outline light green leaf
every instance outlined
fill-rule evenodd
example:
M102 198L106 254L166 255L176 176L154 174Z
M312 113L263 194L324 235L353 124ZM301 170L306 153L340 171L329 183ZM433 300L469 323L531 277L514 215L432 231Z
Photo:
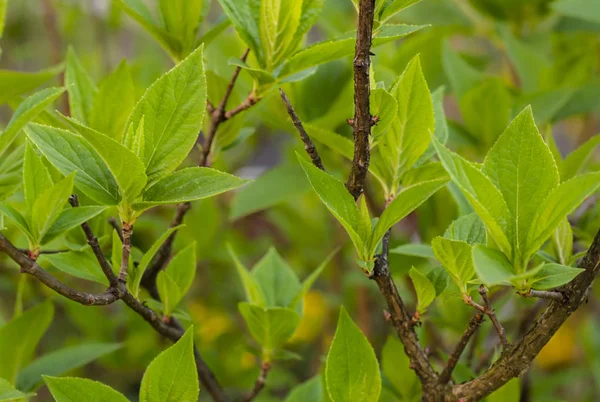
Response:
M143 201L135 204L133 207L137 210L149 208L156 205L163 204L173 204L202 199L223 193L239 187L248 181L214 169L201 167L190 167L178 171L164 178L146 190L143 195Z
M421 390L421 384L415 372L410 367L410 361L404 350L404 346L396 336L390 335L387 339L383 348L381 357L382 363L382 370L385 377L393 388L399 393L403 401L413 401L417 395L420 400Z
M244 287L246 298L248 302L259 307L264 307L266 303L266 298L257 280L240 261L229 243L227 247L230 255L234 262L235 267Z
M18 229L30 239L33 239L33 235L26 219L14 208L7 204L0 204L0 212L13 223L17 226Z
M570 222L565 217L560 223L552 235L552 242L554 250L556 256L558 261L563 265L569 265L569 260L571 259L573 248L573 233Z
M42 375L58 376L76 368L81 367L103 356L111 353L120 348L121 344L111 343L91 343L67 347L44 355L33 362L19 372L16 384L18 388L27 391L32 391L38 388L42 381Z
M304 125L311 139L328 147L337 153L349 160L353 159L354 146L351 140L333 131L329 130L308 123Z
M41 242L47 232L52 226L57 219L73 190L74 174L71 174L53 186L45 190L39 197L34 204L31 217L31 231L36 241Z
M515 275L513 266L503 253L498 250L493 249L480 244L477 244L472 247L473 253L473 261L478 277L486 286L490 287L496 285L510 285L510 281Z
M206 84L203 61L203 48L200 47L149 87L134 109L125 127L129 128L129 124L133 124L133 131L137 130L143 117L144 119L144 150L143 154L149 187L176 169L186 157L194 145L203 122L206 102Z
M409 7L414 4L415 4L422 0L394 0L390 1L381 1L380 4L384 5L380 8L378 18L377 18L381 24L388 20L396 14L400 12L404 9Z
M259 32L260 10L260 0L219 0L220 4L239 36L251 50L257 59L259 65L264 66L264 56L260 43L261 41Z
M537 213L533 219L530 229L527 235L526 248L527 255L531 255L536 252L551 235L563 219L574 210L589 196L600 186L600 173L588 173L576 177L568 181L562 183L551 192L542 202L538 203Z
M146 186L147 178L145 172L145 167L142 161L137 155L115 140L103 134L91 129L81 129L80 133L89 143L95 150L102 159L112 174L119 188L121 195L127 202L131 203L136 200Z
M22 163L24 156L24 147L21 146L0 159L0 201L6 200L17 190L21 187L23 181L22 178Z
M469 244L482 243L486 243L486 235L485 226L475 212L461 217L452 222L445 232L443 237L452 240L463 241Z
M159 0L160 12L166 31L181 41L181 56L187 55L194 47L200 24L202 20L205 7L205 0Z
M378 117L378 121L376 125L372 127L371 134L373 139L377 139L386 133L393 122L398 112L398 104L395 97L383 88L376 88L371 90L370 97L371 97L370 102L371 114Z
M364 227L363 217L360 213L355 201L346 188L344 184L333 177L317 168L297 154L299 160L313 188L323 203L342 225L350 237L361 259L369 259L367 248L368 237L371 233L365 233L359 228ZM368 224L370 227L370 220Z
M339 250L336 249L326 257L320 265L303 281L299 290L287 307L293 308L297 308L300 304L305 296L321 274L325 268Z
M20 103L14 113L5 129L0 135L0 156L5 152L15 139L20 131L27 123L33 119L48 106L64 93L64 88L47 88L36 93L30 96Z
M301 319L299 314L292 309L279 307L269 307L265 308L245 302L238 303L238 308L244 319L253 337L256 341L265 351L264 359L269 360L273 350L282 346L293 334L300 323Z
M278 253L275 248L271 247L267 253L254 267L251 274L260 288L265 298L265 307L288 307L296 295L301 289L300 283L294 271Z
M65 75L65 83L69 96L69 104L72 116L85 124L90 124L94 99L98 90L94 82L77 57L72 47L68 48Z
M417 310L420 314L424 314L428 306L432 303L436 296L436 289L426 276L414 267L409 270L409 275L413 283L417 296L418 303L417 304Z
M552 289L563 285L571 281L578 275L584 271L584 269L571 267L552 263L550 264L544 264L541 268L535 275L530 283L532 288L542 290Z
M188 246L174 256L172 260L168 264L167 268L159 273L158 282L158 287L160 296L163 303L164 309L163 313L169 316L190 288L193 282L196 271L196 242L191 242ZM164 282L164 286L161 286L162 282Z
M376 224L369 244L369 251L372 256L379 242L387 231L389 229L413 211L447 183L448 179L447 175L444 173L435 179L413 184L402 189L388 206L382 214Z
M42 193L53 185L52 179L48 170L41 159L34 150L29 141L27 141L25 151L23 166L23 189L25 201L27 205L29 214L31 214L36 200L40 197Z
M36 72L26 72L7 70L0 70L0 103L5 103L17 97L25 94L33 90L53 78L64 70L62 65L58 65L47 69Z
M327 391L333 402L354 402L358 401L371 402L377 401L381 392L381 380L379 366L374 352L369 342L349 316L342 306L335 335L327 356L325 371Z
M119 142L123 133L128 116L134 107L136 102L136 89L128 66L125 60L118 65L117 69L100 82L98 90L94 97L89 126L97 131L105 134Z
M527 233L531 228L535 216L539 208L540 202L559 184L559 174L552 154L535 126L531 108L527 108L516 117L487 154L482 172L488 176L502 194L510 213L511 219L510 223L512 236L508 236L512 246L513 253L512 257L517 269L517 273L521 273L525 268L528 261L526 242ZM503 250L508 256L512 255Z
M33 393L25 393L20 391L13 387L11 383L4 379L0 378L0 402L13 402L19 400L24 400L31 397L36 395Z
M0 378L4 378L13 383L16 379L18 373L29 361L33 357L36 346L52 321L54 313L54 308L50 302L44 302L36 306L10 321L0 328L0 356L2 356L2 364L0 364Z
M99 206L85 206L82 207L66 209L62 210L54 222L46 232L41 241L41 246L49 242L59 235L68 231L86 222L105 211L107 207Z
M516 400L520 399L521 391L520 378L514 378L501 387L486 398L487 402L503 402Z
M513 65L519 77L521 86L526 94L543 89L544 83L544 79L547 79L551 64L550 60L536 47L516 38L507 28L502 35L502 40L505 46L506 53Z
M596 135L587 141L574 151L569 154L560 165L560 178L562 182L569 180L582 172L594 153L600 143L600 135Z
M112 174L102 159L89 143L83 138L68 131L47 126L31 124L25 128L26 133L30 139L51 163L55 167L64 175L68 175L76 171L75 186L95 201L103 205L116 205L120 200L117 184Z
M195 363L193 346L194 340L193 333L194 335L193 327L190 327L181 338L175 344L159 354L149 365L143 377L140 389L140 402L166 402L197 401L199 390L198 376Z
M443 44L442 53L442 61L444 70L450 82L451 87L458 99L461 99L470 89L474 87L484 79L485 75L470 65L457 53L453 50L448 40Z
M44 381L48 387L53 397L56 402L72 402L76 401L103 402L128 402L128 399L122 394L107 385L91 380L82 378L68 377L58 378L60 377L43 376Z
M433 143L440 159L453 181L467 198L470 204L486 226L490 235L505 254L512 255L512 247L509 239L511 235L510 212L501 192L495 186L492 181L473 164L446 149L437 139L433 138Z
M395 254L424 258L429 259L436 259L431 246L424 244L414 244L410 243L408 244L404 244L393 248L389 250L390 253Z
M552 3L551 7L555 10L562 14L572 17L595 23L600 23L600 7L596 2L588 0L560 0Z
M275 67L279 65L282 60L286 56L288 43L290 44L300 22L303 1L289 0L261 0L260 5L259 36L261 45L265 59L265 67L269 72Z
M440 143L444 144L447 142L449 134L449 130L444 109L444 101L445 87L441 86L432 93L431 96L433 105L434 117L434 135ZM416 164L417 166L423 164L429 160L436 152L433 144L431 142L428 148L422 156L419 159Z
M432 240L431 244L435 255L452 280L463 293L467 293L467 286L473 278L475 274L475 269L472 257L472 249L471 245L463 241L451 240L441 237L437 237Z
M322 379L320 375L318 375L297 386L293 389L291 391L286 398L284 402L323 402L323 388Z
M59 270L75 277L99 283L105 285L107 284L107 280L98 265L98 262L90 247L86 246L82 251L72 251L63 253L51 254L41 254L38 261L49 261L53 266Z

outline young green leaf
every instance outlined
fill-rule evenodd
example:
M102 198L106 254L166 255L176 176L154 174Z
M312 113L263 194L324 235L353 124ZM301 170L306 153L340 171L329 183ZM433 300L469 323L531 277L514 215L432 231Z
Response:
M9 402L19 400L25 400L36 395L33 393L24 393L12 386L12 384L6 380L0 377L0 402Z
M251 50L257 59L259 65L264 66L264 57L260 43L261 40L258 26L260 19L260 2L256 1L242 0L219 0L219 3L235 29L237 33L240 37Z
M135 107L126 124L127 130L132 123L134 133L144 118L144 150L143 155L149 187L176 169L186 157L194 145L203 123L206 100L206 83L203 60L203 50L201 46L149 87Z
M259 38L265 59L265 70L270 71L279 64L285 58L288 44L290 43L299 24L302 11L303 1L287 0L265 0L260 2Z
M42 375L59 376L67 372L76 368L81 367L103 356L111 353L120 348L121 344L111 343L89 343L64 348L44 355L37 359L20 371L16 382L17 388L27 391L33 391L41 385L42 381Z
M372 127L372 135L373 139L377 139L386 133L392 124L398 113L398 103L393 95L383 88L376 88L371 90L371 98L370 102L372 115L378 117L378 123Z
M469 244L482 243L486 244L486 234L485 227L476 213L470 213L459 218L452 222L445 232L443 236L444 237L451 240L463 241Z
M32 120L41 112L66 91L62 88L47 88L36 93L30 96L20 103L18 107L15 111L4 131L0 135L0 156L4 153L13 142L20 131L28 122Z
M35 89L44 83L50 80L63 71L63 64L35 72L25 72L9 70L0 70L0 104L3 104L15 98L23 95Z
M97 131L105 134L119 142L123 133L128 116L135 106L136 100L136 89L132 78L131 73L126 61L122 61L114 72L113 72L100 82L98 90L94 97L89 126Z
M288 307L294 297L301 289L300 283L294 271L280 255L275 248L270 248L266 255L254 266L251 274L260 288L265 298L265 307Z
M445 87L441 86L431 93L434 115L434 135L440 143L444 144L447 142L449 134L449 129L444 109L444 101ZM416 164L418 166L422 165L430 159L436 152L433 144L431 142L425 152L419 159Z
M48 261L57 269L69 275L86 280L96 282L107 286L107 279L99 268L97 259L89 246L87 246L83 249L78 251L72 251L63 253L51 254L41 254L38 261Z
M482 172L487 175L501 192L510 213L511 218L510 223L512 236L509 236L514 252L513 260L517 267L517 273L521 273L525 268L528 261L527 256L523 255L526 250L527 233L533 224L533 220L539 208L540 203L559 183L558 171L551 152L536 128L531 108L525 108L511 123L486 156Z
M29 141L27 141L25 151L23 166L23 189L25 201L27 205L29 214L32 213L35 202L41 195L44 191L53 185L52 179L48 170L41 159L34 150Z
M77 57L72 47L68 47L65 77L65 83L69 96L69 105L73 117L85 124L90 124L94 99L98 90L94 82Z
M24 147L21 146L0 159L0 201L3 201L7 199L17 190L21 187L23 181L22 178L22 164L24 152Z
M262 289L258 283L257 279L255 278L241 262L235 253L232 247L228 243L227 247L230 255L234 262L238 274L242 282L244 289L247 301L254 305L261 307L264 307L266 302L266 297L263 293Z
M237 177L211 168L199 167L191 167L177 171L162 179L147 189L143 195L143 201L134 204L134 209L141 210L162 204L173 204L197 200L220 194L241 186L248 181Z
M19 212L11 206L7 204L0 204L0 212L9 220L16 225L19 230L30 239L33 239L33 235L29 224L24 216Z
M417 3L422 0L393 0L389 1L380 1L379 4L382 4L377 11L377 20L382 24L388 20L396 14L400 12L404 9L409 7Z
M411 363L405 352L404 347L400 340L395 335L389 335L383 348L381 359L382 370L385 377L389 382L389 385L402 397L401 401L412 401L419 400L421 395L421 384L415 372L410 368Z
M326 257L316 270L314 271L303 281L299 290L287 307L293 308L297 308L300 304L304 297L321 274L324 269L332 259L339 250L336 249Z
M170 315L192 285L196 271L196 243L192 242L185 248L173 257L166 269L160 272L157 281L158 288L164 308L163 314L167 316Z
M73 190L74 174L71 174L53 186L47 189L41 194L34 204L31 217L31 231L38 245L59 216Z
M542 290L552 289L563 285L571 281L578 275L584 271L584 269L571 267L552 263L550 264L544 264L539 271L536 272L530 283L532 288Z
M431 246L424 244L404 244L393 248L389 250L389 253L429 259L434 259L436 258Z
M327 356L325 371L327 391L333 402L353 402L357 401L372 402L377 401L381 392L381 379L379 367L374 351L369 342L342 306L335 335Z
M194 335L193 327L190 327L180 339L175 344L159 354L150 364L146 370L143 377L140 389L140 402L165 402L196 401L199 393L199 388L198 377L195 363L193 346L194 340L193 333Z
M320 375L318 375L297 386L289 393L284 402L304 402L308 401L315 402L323 402L323 381Z
M82 378L68 377L58 378L60 377L43 376L44 381L53 397L56 402L88 401L93 402L128 402L128 399L122 394L107 385L91 380Z
M71 208L62 210L54 222L45 233L41 240L41 245L46 244L58 236L86 222L100 214L106 210L106 207L100 206L83 206L85 207Z
M475 274L475 268L473 264L472 253L472 249L471 245L463 241L451 240L441 237L437 237L432 240L431 244L435 255L442 265L452 280L463 294L467 292L467 286L473 278Z
M560 165L560 177L562 182L569 180L579 174L583 173L582 171L594 153L600 143L600 135L596 135L587 141L574 151L569 154Z
M74 185L91 198L102 205L117 205L121 199L116 181L106 164L91 145L82 137L65 130L52 127L34 124L30 124L25 129L26 133L30 139L51 163L55 167L65 176L77 171Z
M0 377L8 380L13 383L16 380L18 372L27 364L34 354L37 345L50 324L54 314L54 308L50 302L44 302L36 306L10 321L0 328L0 356L2 356L2 364L0 364Z
M264 355L263 357L266 361L270 360L273 350L282 346L286 341L290 339L301 321L300 315L294 310L288 308L276 307L269 307L265 308L245 302L238 303L238 308L244 319L253 337L256 341L264 350Z
M510 212L502 194L489 178L474 165L458 155L449 151L434 137L432 141L443 165L451 177L452 181L458 186L487 228L489 233L501 250L508 256L512 256L512 247L510 241L511 235Z
M479 278L485 285L489 287L497 285L510 285L510 281L515 275L513 266L503 253L498 250L492 249L481 244L477 244L472 248L473 252L473 263L476 271Z
M409 275L413 283L417 296L418 303L416 308L419 314L424 314L426 310L436 297L436 290L434 286L425 275L418 270L413 267L409 271Z
M444 70L447 76L453 91L457 96L460 100L470 89L474 87L484 79L484 74L470 65L457 53L453 50L448 40L443 44L442 53L442 62Z
M160 12L166 31L178 39L181 44L181 50L180 57L188 54L193 49L205 8L205 0L160 0L159 3Z
M559 263L563 265L569 265L569 260L571 259L573 248L573 233L570 222L565 217L561 222L553 233L552 236L552 242L555 254Z
M359 258L370 259L366 248L370 234L370 230L366 232L360 229L367 225L356 204L353 198L349 193L344 184L333 177L317 168L303 158L298 155L299 160L313 188L323 203L342 225L350 237L359 255ZM368 228L372 224L369 219Z

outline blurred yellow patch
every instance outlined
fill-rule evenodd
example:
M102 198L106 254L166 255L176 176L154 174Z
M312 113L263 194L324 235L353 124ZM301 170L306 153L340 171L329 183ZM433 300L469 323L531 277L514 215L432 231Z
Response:
M305 296L303 300L303 317L301 322L289 342L292 343L310 343L322 333L327 316L326 299L320 292L314 291L309 291Z
M549 369L569 363L576 357L575 330L572 322L568 322L559 329L549 342L540 352L535 361L543 368Z
M230 317L224 312L220 310L211 308L197 302L193 302L189 304L189 313L196 327L198 336L205 342L212 342L225 333L232 329L234 324Z

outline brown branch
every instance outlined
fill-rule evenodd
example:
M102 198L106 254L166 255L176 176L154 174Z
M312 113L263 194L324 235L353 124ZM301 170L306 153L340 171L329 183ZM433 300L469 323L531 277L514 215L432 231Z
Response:
M321 170L325 170L320 157L316 148L314 144L307 133L301 121L295 111L290 101L283 90L284 89L279 89L281 98L286 107L288 114L290 117L299 134L301 139L304 144L304 148L311 159L312 163Z
M256 398L265 386L266 384L266 378L271 368L271 363L267 362L263 362L261 365L261 369L258 377L254 385L253 390L242 400L245 402L249 402Z
M463 299L465 303L473 307L489 317L498 335L504 350L506 350L510 345L506 336L506 332L501 324L498 319L488 297L484 284L479 287L479 292L484 302L485 306L483 306L473 301L471 297L465 294L463 295Z
M117 219L113 217L112 217L108 219L108 221L111 226L116 232L119 237L120 241L123 242L123 233L120 225L119 224Z
M354 157L350 176L347 183L347 188L356 200L362 194L368 171L370 155L369 150L369 139L371 128L372 117L370 113L370 80L369 76L373 22L374 16L375 0L360 0L354 63L354 113L353 124L354 146Z
M41 250L37 252L37 255L51 255L69 252L72 250L64 249L66 250ZM22 248L17 249L22 253L29 256L30 250Z
M483 322L484 314L482 313L477 313L470 321L467 328L458 342L450 355L447 363L440 375L438 382L441 384L445 384L451 379L453 370L458 362L468 343L471 338Z
M437 382L437 375L431 365L424 350L420 346L414 327L411 323L411 316L398 292L397 288L389 270L388 257L390 230L385 235L382 241L382 252L376 259L374 268L370 276L377 284L388 305L389 311L389 319L405 347L405 351L411 362L411 368L417 373L423 385L434 384Z
M132 225L123 221L122 226L123 239L122 246L122 255L121 264L118 276L118 280L121 282L126 283L128 274L129 259L131 251L131 238L133 229L133 225Z
M560 290L564 297L561 301L551 300L547 307L519 343L508 348L492 366L481 376L466 383L454 386L452 390L452 396L457 399L462 398L468 401L475 401L483 398L502 386L511 379L518 376L527 370L531 363L540 351L549 341L556 332L564 323L570 315L586 302L588 291L597 273L600 260L600 230L596 235L586 255L577 265L585 270Z
M532 289L527 293L522 296L529 298L534 298L549 299L558 301L562 301L564 297L562 293L554 291L551 291L535 290Z
M225 112L224 116L226 120L230 119L253 106L261 99L257 97L253 91L237 106L229 111Z

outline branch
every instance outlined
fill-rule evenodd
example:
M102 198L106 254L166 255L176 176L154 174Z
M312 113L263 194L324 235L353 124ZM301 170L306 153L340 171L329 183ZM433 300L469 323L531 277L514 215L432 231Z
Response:
M560 290L564 297L562 301L552 300L544 311L518 344L512 346L502 354L498 360L481 376L468 382L453 387L452 392L454 398L468 398L468 400L480 400L502 386L511 379L520 375L526 370L537 355L572 313L578 309L587 299L588 291L597 273L600 260L600 232L599 230L584 258L577 265L585 270Z
M123 242L123 233L120 225L119 224L117 219L113 217L112 217L108 219L108 221L111 226L116 232L118 235L121 242Z
M271 363L265 362L261 363L261 368L259 376L256 381L253 390L244 398L244 402L249 402L256 398L265 386L266 384L266 378L271 368Z
M131 251L131 239L133 228L131 224L124 222L122 224L123 241L122 244L122 255L121 264L118 276L118 280L123 283L126 283L127 279L127 272L129 264L129 259Z
M287 109L288 114L290 117L300 136L302 141L304 144L304 148L311 159L314 165L321 170L325 170L320 157L316 148L314 144L305 130L303 126L301 121L295 111L291 103L282 88L279 89L281 98Z
M419 377L423 385L434 384L437 380L437 376L419 342L413 326L411 322L411 316L399 294L389 270L388 257L390 230L385 235L382 241L382 252L376 259L374 268L369 279L374 279L387 302L389 310L389 318L405 348L405 351L411 362L411 367Z
M499 321L491 304L487 296L487 293L484 285L479 286L479 292L483 300L484 300L485 306L483 306L473 301L469 295L465 294L463 295L463 299L465 303L473 307L489 317L499 337L503 347L503 350L506 350L510 345L506 336L505 330Z
M562 293L554 291L551 291L535 290L532 289L527 293L522 296L529 298L534 298L549 299L558 301L562 301L564 297Z
M438 382L441 384L445 384L451 379L452 373L461 356L473 334L475 333L482 323L484 317L483 313L477 313L471 320L461 338L450 355L447 364L440 375Z
M375 0L360 0L354 63L354 114L353 123L354 145L354 155L351 173L346 186L356 200L362 194L368 170L370 157L369 150L369 139L371 128L372 117L370 113L370 81L369 77L370 61Z

